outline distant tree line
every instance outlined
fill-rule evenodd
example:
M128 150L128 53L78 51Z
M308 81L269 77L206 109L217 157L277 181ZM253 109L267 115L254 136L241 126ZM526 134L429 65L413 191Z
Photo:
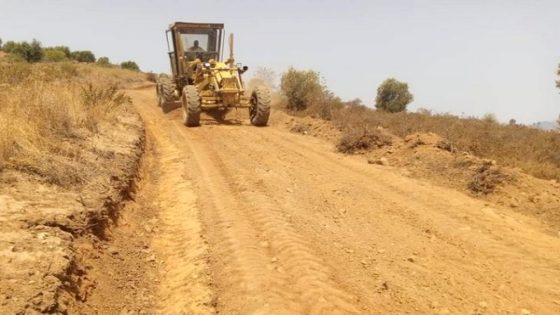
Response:
M42 62L57 62L72 61L84 63L95 63L101 66L108 67L117 67L117 65L112 64L107 57L96 58L93 52L86 50L72 51L69 47L65 46L42 47L41 42L35 39L30 42L24 41L19 42L11 41L7 41L4 44L0 38L0 50L10 54L10 58L15 61L23 61L31 63ZM120 64L120 68L136 71L140 71L139 66L133 61L125 61Z

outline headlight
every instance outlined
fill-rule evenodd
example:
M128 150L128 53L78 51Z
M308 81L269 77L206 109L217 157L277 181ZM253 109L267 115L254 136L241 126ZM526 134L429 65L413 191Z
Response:
M205 64L204 62L204 67L208 69L211 68L211 64L207 62Z

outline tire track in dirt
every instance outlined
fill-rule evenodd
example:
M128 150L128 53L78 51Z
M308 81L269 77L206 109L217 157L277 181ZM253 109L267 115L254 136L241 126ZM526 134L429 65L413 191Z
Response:
M174 136L162 130L155 136L153 127L162 123L156 123L160 118L157 113L146 120L149 141L154 141L151 145L154 149L154 156L148 156L147 164L151 164L151 176L147 179L142 191L143 196L159 214L157 228L153 243L155 254L151 259L161 266L160 271L161 279L157 296L157 311L162 314L213 314L211 281L207 263L208 250L202 235L197 199L190 181L184 177L185 157L183 152L176 148L170 140Z
M486 214L493 211L482 202L468 198L458 193L450 193L444 189L440 192L437 187L418 185L415 191L409 189L410 184L385 171L376 170L370 167L371 173L363 168L363 161L357 161L365 173L352 171L355 165L346 159L340 162L340 156L324 151L319 153L312 148L306 148L310 139L301 140L285 133L280 133L275 130L267 130L266 134L243 129L237 139L250 138L252 143L265 143L283 153L276 156L283 161L273 163L287 166L283 177L291 177L293 182L301 182L305 177L300 174L313 174L313 168L326 167L340 185L350 187L355 183L371 183L371 175L376 175L376 185L362 185L354 193L364 199L382 199L383 212L376 214L384 225L379 226L385 230L379 234L387 235L385 242L392 242L414 243L402 237L407 232L425 236L435 247L439 247L438 255L442 255L442 261L433 261L433 271L423 267L412 272L413 279L407 279L407 270L383 271L397 283L413 282L412 286L400 286L399 291L392 292L399 301L411 304L419 302L410 298L418 295L422 289L418 287L418 283L434 283L433 277L448 282L446 274L433 275L438 270L450 269L445 263L452 260L457 265L454 272L477 291L486 291L485 296L494 296L503 302L497 302L501 309L510 307L512 301L519 300L516 296L507 290L498 292L491 288L494 283L509 283L516 278L505 270L501 271L503 265L514 264L525 268L527 274L515 280L527 292L533 291L553 273L558 273L557 255L549 250L558 245L557 239L541 234L541 232L529 229L511 218L493 213ZM435 288L443 294L452 294L456 300L464 300L463 296L457 292ZM264 163L269 167L273 167L271 160L255 158L255 164ZM236 140L226 143L233 148L243 146ZM297 174L290 174L290 165L297 165ZM318 180L312 180L300 186L311 187ZM472 229L468 226L487 225L481 230ZM317 195L317 191L309 190L305 195L310 196ZM386 228L399 226L399 233ZM353 228L359 228L363 223L356 221ZM557 290L550 290L553 295L558 296ZM359 242L360 236L356 235L354 242ZM421 273L425 274L424 279L418 277ZM367 291L368 287L362 287L361 291ZM255 139L254 134L258 134L260 139ZM305 160L315 162L307 164ZM424 299L431 299L428 294ZM473 300L474 306L479 302ZM519 230L525 230L519 235Z
M168 141L169 137L160 137L158 147L163 148L160 158L161 164L165 166L159 176L161 180L158 184L155 202L160 210L159 234L154 241L154 246L161 255L164 281L160 287L159 297L161 297L158 310L163 314L212 313L213 309L211 305L212 293L209 287L209 276L206 264L207 249L201 236L201 227L198 217L197 198L193 191L191 183L182 176L184 162L180 152L174 148Z
M311 246L297 233L292 229L278 206L263 192L245 187L245 179L237 177L235 168L225 166L223 158L213 146L207 145L207 140L199 130L187 130L177 125L177 132L184 136L203 178L205 187L208 187L215 214L211 221L222 223L217 225L213 232L222 235L215 247L222 258L230 261L232 266L239 264L228 272L228 266L220 266L221 279L229 279L234 283L225 286L229 289L223 292L225 313L232 311L244 313L251 312L274 313L281 312L319 314L338 312L349 313L357 313L354 296L343 291L329 279L332 273L322 260L312 254ZM253 305L246 305L237 310L231 310L236 301L229 301L226 296L232 293L238 294L234 288L236 281L242 286L256 288L245 292L247 296L255 297L267 292L266 296L255 300ZM237 279L230 277L237 274Z
M265 134L261 134L262 140L280 147L283 152L294 153L284 155L290 159L300 156L321 165L325 164L342 185L356 183L368 183L355 191L356 196L362 192L362 198L366 200L368 195L376 195L384 206L382 216L391 215L385 226L408 227L397 233L386 231L394 241L398 241L407 229L412 229L418 236L429 230L437 239L430 238L431 242L437 242L441 249L437 254L446 259L435 263L434 270L450 269L445 262L452 261L457 265L453 273L462 275L475 290L472 294L481 291L488 295L501 299L503 308L511 307L511 301L518 301L519 297L514 292L506 290L498 293L490 287L495 283L516 283L523 295L538 291L542 294L549 294L558 306L559 304L560 289L543 289L541 284L552 281L560 285L560 281L549 279L554 274L553 279L560 279L559 254L551 248L558 248L558 238L543 234L538 223L531 219L512 213L503 212L491 205L482 201L467 197L461 193L452 191L402 177L389 172L371 167L364 168L364 161L360 160L340 159L338 154L318 150L307 141L299 136L273 130ZM519 271L510 272L502 266L517 266ZM394 275L406 281L402 273ZM535 225L530 227L525 220ZM295 165L306 165L300 161ZM455 295L459 299L464 299L459 295ZM409 295L417 295L416 291Z

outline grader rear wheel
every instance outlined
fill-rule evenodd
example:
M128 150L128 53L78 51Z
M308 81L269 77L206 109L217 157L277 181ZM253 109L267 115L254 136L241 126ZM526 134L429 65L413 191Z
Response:
M251 104L249 109L250 119L251 123L255 126L266 126L270 115L270 103L271 101L270 92L267 88L263 87L256 87L251 96L250 103Z
M158 98L158 104L162 109L163 112L166 113L173 109L173 104L175 101L175 94L174 96L175 89L175 85L172 80L168 77L163 76L159 78L157 86Z
M200 115L201 111L200 102L200 97L197 90L195 86L191 85L188 85L184 87L182 95L183 119L184 124L188 127L194 127L200 125Z

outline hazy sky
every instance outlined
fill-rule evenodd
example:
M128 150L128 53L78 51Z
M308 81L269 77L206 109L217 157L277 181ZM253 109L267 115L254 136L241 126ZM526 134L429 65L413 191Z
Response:
M495 113L502 122L512 118L527 123L542 120L553 120L560 112L560 95L554 85L556 67L560 60L560 1L341 1L208 1L126 1L0 0L0 36L4 41L38 39L45 45L66 45L75 50L90 49L98 56L107 56L115 62L131 59L137 61L143 70L165 71L169 69L164 31L171 21L224 22L227 30L236 33L236 58L254 70L261 65L281 73L291 65L301 69L314 69L320 72L329 88L344 99L360 98L372 107L378 84L389 76L408 82L416 100L409 108L425 107L440 112L470 115L481 115L488 112Z

